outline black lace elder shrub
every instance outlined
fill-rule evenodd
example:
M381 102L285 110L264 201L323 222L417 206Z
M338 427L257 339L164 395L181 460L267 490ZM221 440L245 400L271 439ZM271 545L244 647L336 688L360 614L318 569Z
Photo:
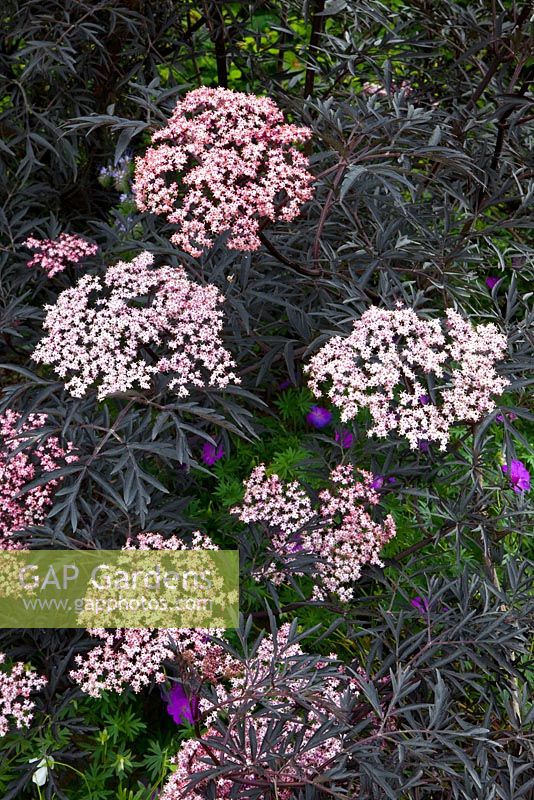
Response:
M252 798L322 798L326 796L367 798L488 798L496 785L498 798L528 798L532 783L525 769L532 746L530 731L532 710L528 692L530 619L533 609L529 589L532 565L510 563L501 588L491 587L467 569L455 579L431 579L426 596L412 603L384 579L377 582L384 595L367 599L368 620L354 612L352 642L368 655L345 666L337 665L333 654L323 659L303 654L301 648L315 634L313 646L325 647L332 628L318 638L314 628L297 637L295 627L277 632L271 615L274 638L250 645L252 618L239 631L240 646L231 649L224 641L217 642L248 669L242 675L238 667L231 688L203 689L200 706L207 729L197 729L197 738L182 742L175 759L176 769L162 792L165 800L191 795Z
M483 6L470 14L461 7L451 10L453 23L440 32L446 38L464 35L477 50L465 54L467 65L440 52L439 42L427 34L426 10L400 6L390 20L379 5L340 5L311 20L319 37L310 51L306 87L315 89L304 117L295 92L289 106L315 128L313 163L318 180L316 198L305 217L266 233L265 250L247 257L227 250L222 243L198 263L180 254L179 260L199 279L213 281L225 295L229 345L240 365L244 387L262 395L270 370L287 371L294 381L309 343L324 341L341 309L358 316L372 303L392 305L399 299L437 314L442 306L456 303L468 313L499 321L517 343L507 369L522 381L527 347L523 339L529 323L521 290L532 273L532 254L522 233L528 210L528 196L521 187L527 179L528 95L516 105L505 130L498 126L501 85L516 74L528 41L523 13L500 14L504 49L512 33L517 53L475 82L485 63L492 20ZM112 263L114 250L135 251L142 245L174 264L179 257L168 252L169 228L132 212L143 232L141 242L111 224L110 195L98 182L101 167L130 146L144 152L143 133L161 126L181 88L171 81L162 89L155 74L184 70L191 52L216 30L201 17L191 26L186 5L172 16L172 6L139 7L66 5L60 15L25 2L6 27L6 91L13 97L3 116L18 133L6 158L11 245L5 253L5 354L26 368L40 332L40 309L74 278L59 275L55 286L24 266L29 254L20 245L34 229L51 236L68 225L99 240L101 257ZM156 421L149 449L174 454L180 463L190 460L203 438L222 428L250 433L241 398L203 399L184 409L156 396L148 404ZM33 394L28 383L21 388L37 407L48 397L61 417L89 428L96 409L87 406L86 419L73 416L73 405L51 385ZM238 45L251 22L241 10L236 18L224 17L230 25L225 41L227 62L242 66L243 51ZM290 75L272 71L272 58L260 48L251 60L276 97L278 84L290 87ZM503 137L501 178L484 156L492 129ZM115 514L118 496L125 495L123 479L104 470L107 499ZM115 399L111 417L120 423L147 398ZM295 48L305 54L303 34L296 30L279 38L280 53ZM339 58L336 84L321 76L327 57L320 42ZM427 74L437 57L450 80L433 84ZM372 68L360 76L354 64L363 47L370 52ZM52 54L64 45L76 54L76 71ZM504 274L490 305L484 277ZM115 434L107 427L95 455L88 455L94 465ZM479 199L474 189L492 180L491 203ZM393 79L383 59L398 55L400 75ZM66 190L78 192L89 209L61 199ZM132 452L135 474L147 473L139 448ZM363 91L364 83L383 77L384 90ZM148 504L140 489L134 507L143 517ZM394 94L410 65L410 88ZM301 11L290 5L283 19L298 21ZM78 491L72 491L73 520L79 516ZM61 154L69 142L76 157L70 163ZM462 102L471 107L476 93L476 115L462 113ZM185 415L198 436L191 439L183 425ZM342 47L339 32L348 29L350 42ZM454 103L445 85L459 87ZM102 101L103 72L110 94ZM126 38L128 46L116 52L118 38ZM502 301L511 274L509 304ZM24 192L39 185L31 202ZM22 154L29 141L35 158ZM467 66L474 82L468 95ZM25 30L32 47L23 51ZM62 169L49 159L62 157ZM222 402L221 415L212 407ZM485 97L486 112L478 110Z
M531 777L525 768L532 746L532 706L529 696L530 670L529 644L532 627L532 562L509 561L500 586L491 585L486 579L466 569L453 580L431 576L428 568L420 572L412 559L403 573L427 583L424 596L398 598L395 606L385 607L393 586L377 581L383 592L380 602L364 601L366 622L362 626L360 613L353 614L354 633L367 651L366 670L373 663L380 665L374 676L382 691L377 693L373 685L361 688L380 720L379 727L385 743L382 749L356 740L350 750L360 766L363 785L369 797L492 797L528 797L532 789ZM369 635L372 643L362 644ZM415 619L409 610L416 609Z
M346 0L233 3L116 1L96 3L24 0L2 4L0 44L0 181L1 185L0 316L3 404L23 413L47 413L46 434L74 443L79 459L57 474L63 480L45 525L15 535L22 544L65 548L122 547L126 536L147 529L169 534L211 524L220 543L232 547L237 534L222 497L226 475L238 488L260 459L298 470L311 487L345 455L333 438L340 420L316 433L304 422L309 405L301 368L330 335L344 333L372 304L393 309L398 300L432 318L452 305L474 322L494 322L508 336L509 352L501 370L511 383L498 408L476 426L459 426L445 454L431 448L413 453L395 439L369 440L364 417L353 422L350 460L383 479L381 505L396 518L398 534L384 553L385 571L365 569L349 606L332 598L311 602L311 579L278 587L248 582L250 561L261 571L270 557L260 530L239 534L243 561L243 607L253 615L254 633L269 626L264 597L270 597L278 620L334 625L324 640L302 643L312 657L298 666L310 690L318 678L312 655L335 652L359 679L359 690L311 743L341 742L341 757L290 787L290 800L323 800L327 797L412 800L516 800L532 795L532 713L527 686L532 677L527 647L533 617L526 557L532 555L527 494L511 489L500 462L528 458L532 316L528 294L534 275L530 237L532 208L532 11L529 3ZM317 193L297 220L265 229L261 251L245 255L227 249L224 238L196 260L169 247L172 227L135 210L125 177L108 177L147 147L151 133L165 123L178 96L202 83L271 95L294 122L315 130L309 146ZM75 399L29 358L42 333L43 307L76 282L81 270L97 275L120 258L132 259L143 248L155 253L156 264L184 265L193 280L213 282L225 296L225 340L238 364L243 389L235 394L208 394L177 405L159 384L151 394ZM35 728L7 744L0 772L0 792L7 798L34 796L29 759L46 751L63 764L90 763L93 796L134 792L149 800L145 738L132 745L142 765L121 778L89 748L102 715L74 710L75 689L67 678L74 654L90 646L83 633L5 631L0 650L48 675ZM245 703L216 721L217 736L201 727L194 733L225 741L219 765L202 756L204 770L231 775L235 797L278 799L264 766L276 767L282 747L294 764L303 753L299 733L286 734L291 712L272 702L258 684L259 712L269 727L260 745L250 733L250 707ZM65 231L99 244L98 254L49 280L36 268L28 269L27 237L56 238ZM88 797L87 785L57 763L42 793L72 800ZM207 440L223 446L223 479L199 473L200 448ZM248 744L256 751L260 784L247 785L236 764ZM162 713L154 694L138 700L154 726ZM313 575L313 560L296 554L295 571ZM298 388L286 401L277 386L289 381ZM282 434L293 442L280 452ZM308 690L294 704L311 702Z

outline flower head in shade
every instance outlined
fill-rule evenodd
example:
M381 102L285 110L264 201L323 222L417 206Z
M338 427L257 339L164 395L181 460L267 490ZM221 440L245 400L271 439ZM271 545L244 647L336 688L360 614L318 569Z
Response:
M17 662L8 669L5 665L6 657L4 653L0 653L0 708L0 737L5 736L12 725L18 729L29 727L33 714L35 704L30 697L31 693L42 688L48 682L45 678L37 675L27 666L21 662Z
M208 442L205 442L202 447L201 459L208 467L213 465L224 456L224 450L222 445L216 446Z
M77 461L77 457L73 452L73 447L70 442L64 447L56 436L49 436L45 439L37 440L39 429L51 423L45 414L29 414L24 421L22 415L9 409L0 415L0 550L19 549L11 537L29 527L42 524L53 504L55 492L61 483L62 478L49 479L27 491L23 490L41 476Z
M494 276L490 276L485 281L486 285L490 291L499 283L501 279L498 277Z
M31 236L23 243L25 247L34 251L34 257L26 263L29 267L38 266L44 269L47 273L48 278L52 278L56 274L65 270L69 264L76 264L88 256L93 255L98 251L98 246L76 235L61 233L56 240L47 239L39 240Z
M353 435L350 431L341 429L343 430L335 430L335 441L340 444L343 449L347 449L351 447L353 443L354 439Z
M328 409L320 406L312 406L311 411L307 414L306 419L309 424L318 429L321 429L327 426L332 421L333 415Z
M373 475L363 470L355 470L352 464L339 465L330 473L329 488L319 492L317 505L313 503L308 493L298 481L284 482L275 474L268 475L265 465L259 464L245 482L245 495L241 504L231 509L243 522L265 524L278 563L268 573L275 584L283 583L286 557L298 551L313 558L313 575L318 579L313 591L313 599L324 599L330 592L336 594L343 603L353 598L353 583L360 577L363 567L368 564L383 566L380 557L381 548L396 534L395 522L390 514L380 523L375 522L372 508L379 504L380 497L372 485Z
M210 636L222 637L225 631L220 628L137 628L120 628L109 630L102 628L90 628L87 633L100 639L100 643L83 655L78 654L74 658L76 669L70 672L71 679L89 696L99 698L103 691L121 693L129 686L136 694L152 683L162 684L166 681L165 664L169 661L184 660L202 682L214 682L223 680L235 672L235 659L224 651L222 647L211 641ZM161 534L147 531L138 533L135 539L128 539L122 550L161 551L218 550L217 545L206 535L198 531L193 532L189 543L174 535L165 539ZM3 688L0 684L0 708Z
M504 474L507 474L514 492L519 493L530 490L530 474L522 461L515 459L511 461L510 470L509 470L508 465L503 465L501 468Z
M167 712L177 724L193 724L198 714L198 706L199 702L196 696L189 697L182 684L176 682L168 693L167 698Z

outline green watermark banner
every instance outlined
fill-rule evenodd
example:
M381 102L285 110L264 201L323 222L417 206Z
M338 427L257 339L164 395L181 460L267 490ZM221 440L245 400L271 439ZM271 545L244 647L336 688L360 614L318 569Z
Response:
M0 552L0 628L226 628L237 627L239 610L239 556L237 551L195 550L173 551L138 550L108 551L33 550Z

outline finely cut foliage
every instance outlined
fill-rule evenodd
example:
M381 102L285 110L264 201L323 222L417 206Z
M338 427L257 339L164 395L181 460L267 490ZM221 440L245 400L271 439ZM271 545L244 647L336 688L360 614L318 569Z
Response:
M204 799L208 783L214 785L217 797L229 798L236 782L248 788L265 789L275 786L279 796L287 800L292 797L296 786L305 785L310 776L323 774L330 764L342 757L343 741L340 737L320 738L320 732L328 722L342 715L344 679L322 672L320 662L311 665L317 672L316 685L310 688L307 678L284 678L283 674L288 665L305 655L300 645L289 641L290 625L285 625L279 630L276 644L271 636L262 640L254 656L246 661L239 672L229 680L229 687L217 686L216 704L205 702L200 706L212 723L221 711L232 719L238 719L243 702L249 707L244 734L244 750L238 758L228 753L226 742L230 732L211 727L204 733L210 747L196 741L185 741L174 760L176 769L162 792L163 800L177 800L185 795L196 800ZM221 776L213 782L200 780L193 791L189 790L192 774L203 775L215 755L223 767ZM297 701L292 716L286 714L288 695L296 701L300 694L303 702L299 709ZM267 701L279 708L277 715L264 706ZM256 688L267 680L271 682L270 690ZM273 746L272 736L275 731L279 742Z

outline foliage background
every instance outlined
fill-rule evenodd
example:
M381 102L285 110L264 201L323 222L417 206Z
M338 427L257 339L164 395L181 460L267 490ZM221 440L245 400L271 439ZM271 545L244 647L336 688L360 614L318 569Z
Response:
M348 762L333 796L347 797L357 780L364 798L527 798L532 796L532 597L532 544L528 497L512 493L499 467L516 456L530 467L532 328L533 75L532 4L478 0L226 2L7 0L2 7L0 119L1 180L0 319L3 407L47 413L50 422L42 433L72 440L82 457L68 469L46 526L26 533L37 547L121 547L126 537L142 530L207 530L221 545L241 547L244 567L261 558L261 536L239 528L227 511L242 496L242 481L261 460L284 478L300 478L313 488L343 455L330 430L315 433L304 420L312 399L301 378L305 357L375 302L390 307L399 299L434 316L453 305L476 322L496 322L509 336L509 356L504 369L512 384L497 410L478 426L458 429L447 452L414 453L398 441L366 439L364 417L355 423L352 462L398 480L382 501L397 521L398 537L386 547L387 568L364 572L353 605L308 602L306 582L277 591L243 579L242 610L253 619L253 632L296 618L302 630L318 625L310 637L310 652L337 652L345 662L363 665L377 680L403 734L388 746L362 741L356 724ZM149 248L161 263L184 264L196 280L214 282L226 297L226 341L240 367L241 389L197 395L179 404L163 392L76 401L29 358L42 333L43 306L77 278L71 271L50 280L25 266L29 255L21 243L31 234L54 238L63 229L98 241L101 254L88 263L92 272ZM100 168L143 150L180 95L198 85L223 86L273 97L289 117L315 131L309 153L317 184L316 198L292 224L271 226L261 251L243 255L219 245L199 260L168 246L169 228L98 182ZM11 657L30 661L51 678L40 707L40 723L28 736L10 735L3 741L0 783L4 797L35 797L28 759L49 752L58 763L43 791L46 797L148 799L163 780L180 738L190 734L169 721L157 690L97 702L81 696L66 677L74 654L90 646L83 632L3 631L1 646ZM203 441L222 442L226 457L209 470L199 458ZM416 594L431 599L436 612L425 619L409 603ZM368 81L384 86L384 97L364 93ZM308 800L329 796L317 785L301 795ZM490 292L484 280L492 274L502 279ZM503 409L518 416L496 421ZM371 694L367 704L382 714ZM412 91L397 91L406 80Z

